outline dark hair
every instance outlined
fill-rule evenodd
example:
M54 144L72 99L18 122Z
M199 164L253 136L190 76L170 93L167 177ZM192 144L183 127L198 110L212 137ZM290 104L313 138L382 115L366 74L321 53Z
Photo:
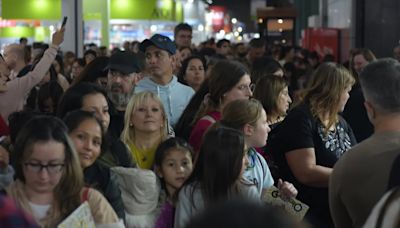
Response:
M280 59L284 58L288 53L290 53L291 50L295 50L295 47L290 45L288 46L282 46L281 48Z
M38 107L41 112L46 113L46 107L45 102L49 99L51 99L53 107L53 113L49 113L55 115L57 110L57 107L58 103L62 96L64 92L63 88L60 85L57 81L49 81L41 86L38 92L37 99L37 103Z
M97 78L107 77L108 71L106 68L108 64L109 60L109 57L105 56L101 56L96 58L85 66L85 67L81 72L75 79L74 77L73 85L75 85L81 82L87 82L96 83Z
M179 32L183 30L185 31L189 31L192 32L192 28L189 24L185 23L182 23L178 24L176 27L175 25L174 31L174 35L175 37L178 33Z
M266 76L259 78L255 86L253 97L257 99L261 102L263 107L268 115L273 114L276 110L277 112L277 100L281 91L286 87L288 86L288 83L284 78L275 76L276 75L266 75Z
M159 144L156 150L155 155L154 163L155 165L160 167L168 152L172 149L185 150L183 151L189 152L192 157L193 157L194 153L192 147L184 140L178 137L174 137L176 138L170 138L166 140Z
M58 107L57 112L57 116L61 118L62 118L69 112L77 109L81 109L83 102L84 97L87 95L98 94L102 94L106 99L108 104L110 104L109 100L108 100L106 92L100 87L94 84L83 82L71 87L65 92L60 101Z
M245 74L249 74L247 69L244 65L240 63L235 61L225 60L220 60L213 66L209 75L208 85L209 91L209 97L208 104L204 107L199 109L196 114L194 121L195 122L201 118L207 113L211 111L215 111L220 105L223 97L225 93L231 90L242 78Z
M193 191L191 193L191 199L194 204L194 190L201 185L201 191L206 205L207 204L214 203L222 200L226 200L235 190L234 186L239 178L240 180L240 173L242 169L244 150L244 137L242 132L235 129L223 127L211 127L206 133L203 140L193 172L184 185L194 183Z
M15 144L18 134L23 128L24 125L31 119L38 116L42 115L42 113L35 111L27 109L28 110L17 111L19 112L13 112L8 118L10 134L10 140L12 144Z
M263 203L241 200L230 200L232 201L223 202L201 212L193 217L186 226L186 228L204 228L202 227L213 228L228 227L232 228L253 227L283 228L297 228L302 227L300 222L296 222L292 217L287 215L281 208Z
M74 60L74 64L76 61L81 67L85 67L86 65L86 63L84 59L82 58L77 58Z
M205 79L200 87L192 97L185 109L182 113L175 127L175 132L176 136L178 136L186 140L189 140L190 135L194 124L195 124L195 120L196 114L201 107L202 107L204 100L204 98L209 91L208 82L209 79Z
M249 45L250 48L261 48L265 46L265 41L263 39L259 38L254 38L250 40Z
M97 57L97 55L96 51L95 51L91 49L87 50L84 52L84 57L86 57L88 55L94 55L92 56Z
M104 148L105 144L103 141L104 141L105 137L105 131L103 126L100 120L92 113L87 111L79 110L73 110L75 111L68 112L64 118L63 119L64 122L68 128L68 133L70 133L80 126L81 123L87 120L93 120L97 123L101 130L101 139L102 137L101 144L101 153L103 153L103 150L104 152L106 148Z
M201 56L195 55L193 55L187 58L182 62L182 66L178 74L178 81L183 84L187 85L186 81L184 80L184 76L186 73L186 71L191 60L195 59L199 59L202 63L205 72L207 66L205 58Z
M19 39L19 43L25 42L26 41L27 43L28 39L26 37L22 37Z
M59 73L63 75L64 75L64 66L63 57L60 55L56 55L55 60L59 64L60 68L60 72Z
M63 219L81 204L80 194L83 187L84 186L83 175L76 152L70 142L67 132L67 128L61 120L55 117L49 116L39 116L28 121L18 135L14 149L14 153L16 158L15 169L15 177L25 183L25 179L23 169L24 162L32 152L34 144L40 142L44 142L55 141L64 145L65 157L63 175L54 190L54 204L56 208L60 210L61 214L59 220Z
M221 48L224 43L226 43L230 44L230 41L226 39L220 39L222 40L218 40L216 44L217 49L218 48Z
M251 75L251 79L253 83L257 83L257 80L262 77L268 74L274 74L276 71L281 70L284 72L284 68L282 67L280 63L271 57L259 57L261 58L256 58L253 63Z

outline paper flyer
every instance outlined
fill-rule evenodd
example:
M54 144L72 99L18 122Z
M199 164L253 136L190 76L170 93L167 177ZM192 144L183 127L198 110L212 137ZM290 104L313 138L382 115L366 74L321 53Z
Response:
M91 213L89 205L87 201L85 201L62 222L56 227L61 228L68 228L72 227L77 228L96 228L93 217Z
M279 191L275 186L271 186L262 197L262 200L267 203L271 205L283 208L285 211L294 216L297 220L302 220L309 208L309 206L296 199L291 199L287 201L281 199Z

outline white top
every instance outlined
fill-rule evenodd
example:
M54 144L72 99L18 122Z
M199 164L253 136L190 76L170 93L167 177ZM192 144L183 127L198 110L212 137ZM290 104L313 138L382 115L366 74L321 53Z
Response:
M29 203L29 204L32 210L34 216L36 220L40 220L46 217L48 211L51 205L50 204L44 205L37 204L30 202Z

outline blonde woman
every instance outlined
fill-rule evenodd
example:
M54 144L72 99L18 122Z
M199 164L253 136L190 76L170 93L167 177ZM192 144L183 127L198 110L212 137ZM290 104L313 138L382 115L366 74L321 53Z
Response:
M355 144L355 140L352 130L344 119L337 114L343 110L349 96L349 92L354 83L354 79L347 69L334 63L324 63L318 67L312 76L307 87L301 97L300 103L291 110L281 124L274 138L271 138L270 149L278 166L282 178L294 184L299 191L298 198L310 206L310 209L305 217L316 227L333 227L333 225L329 211L328 198L328 188L329 178L332 172L332 168L338 159L349 149Z
M145 91L134 95L128 103L124 119L125 123L123 131L121 135L121 139L129 148L134 161L137 165L137 167L144 169L152 169L154 161L155 152L158 145L168 137L168 127L166 114L162 103L158 96L149 91Z

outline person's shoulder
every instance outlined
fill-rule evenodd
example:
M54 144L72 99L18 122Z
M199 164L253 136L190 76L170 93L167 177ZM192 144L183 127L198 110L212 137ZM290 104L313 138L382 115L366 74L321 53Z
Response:
M177 80L176 76L172 77L174 78L172 82L174 87L176 87L177 90L176 91L180 93L193 94L195 93L193 89L189 86L183 84L178 81Z
M155 87L153 86L157 85L150 79L150 76L147 76L145 77L138 82L134 89L136 94L137 93L150 89L149 88Z

